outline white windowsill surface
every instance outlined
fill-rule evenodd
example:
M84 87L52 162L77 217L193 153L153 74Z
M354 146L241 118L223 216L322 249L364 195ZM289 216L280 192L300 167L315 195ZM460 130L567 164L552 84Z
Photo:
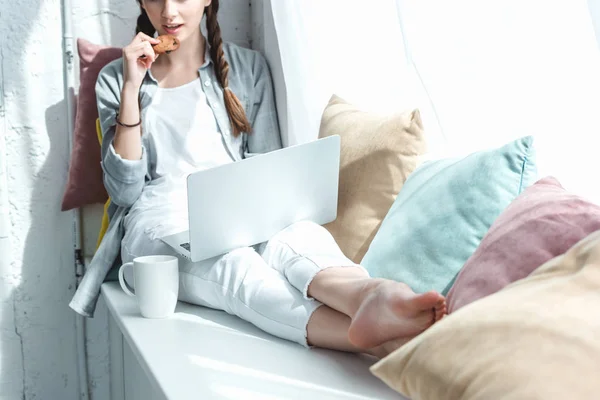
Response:
M368 369L375 360L369 357L318 349L306 349L299 345L270 336L247 322L223 312L179 302L174 317L154 320L141 317L134 298L127 296L120 288L118 282L108 282L102 285L102 292L109 310L140 365L147 375L155 390L168 399L259 399L263 400L282 399L403 399L400 395L393 391L370 373Z

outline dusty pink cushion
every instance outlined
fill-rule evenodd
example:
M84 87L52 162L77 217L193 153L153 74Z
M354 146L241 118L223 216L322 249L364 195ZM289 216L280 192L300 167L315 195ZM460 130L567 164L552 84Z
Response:
M463 267L447 296L450 313L474 301L498 291L510 283L526 277L542 264L565 252L576 243L593 232L600 229L600 207L566 191L554 177L545 177L528 188L512 202L494 222L476 250Z
M80 83L73 139L73 144L67 184L62 203L61 209L64 211L90 204L104 202L108 197L103 184L101 164L100 147L96 130L96 121L98 114L96 102L95 87L99 72L105 65L121 56L123 51L119 48L97 45L82 39L78 39L77 44L80 61Z

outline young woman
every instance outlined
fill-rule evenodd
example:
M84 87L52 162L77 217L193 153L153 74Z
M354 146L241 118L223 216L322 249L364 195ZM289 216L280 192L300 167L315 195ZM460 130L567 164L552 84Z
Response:
M99 77L96 90L104 140L102 152L105 185L114 205L128 211L119 214L124 234L120 241L120 252L123 263L147 254L175 254L157 238L187 229L186 175L195 171L237 161L251 154L268 152L281 147L271 79L266 62L259 53L223 42L217 18L219 0L138 0L141 10L135 38L123 51L123 57L104 68ZM365 352L381 357L429 327L445 313L445 299L438 293L415 294L406 284L379 279L370 279L365 269L345 257L327 230L312 222L299 222L285 229L266 243L233 251L225 255L194 263L180 257L180 300L221 310L241 317L272 334L301 344L355 352ZM176 35L180 41L180 49L157 57L152 48L155 33ZM201 32L201 21L206 16L207 38ZM261 186L261 176L255 176L257 188Z

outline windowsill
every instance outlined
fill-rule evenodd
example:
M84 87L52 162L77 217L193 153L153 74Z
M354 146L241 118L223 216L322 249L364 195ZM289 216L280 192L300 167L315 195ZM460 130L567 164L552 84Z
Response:
M306 349L299 345L270 336L247 322L223 312L179 302L174 317L154 320L142 318L136 306L135 299L126 295L120 288L118 282L108 282L102 285L102 292L109 310L140 365L157 391L161 392L166 398L179 400L224 398L235 399L265 399L294 398L315 400L320 399L395 399L402 398L370 373L368 369L373 362L373 358L319 349Z

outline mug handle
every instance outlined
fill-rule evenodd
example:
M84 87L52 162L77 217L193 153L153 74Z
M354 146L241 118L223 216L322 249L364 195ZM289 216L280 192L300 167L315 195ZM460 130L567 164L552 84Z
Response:
M121 287L126 294L130 296L135 296L135 293L131 291L133 288L130 289L129 285L126 282L124 278L124 271L126 267L133 267L133 262L127 262L120 267L118 272L119 282Z

